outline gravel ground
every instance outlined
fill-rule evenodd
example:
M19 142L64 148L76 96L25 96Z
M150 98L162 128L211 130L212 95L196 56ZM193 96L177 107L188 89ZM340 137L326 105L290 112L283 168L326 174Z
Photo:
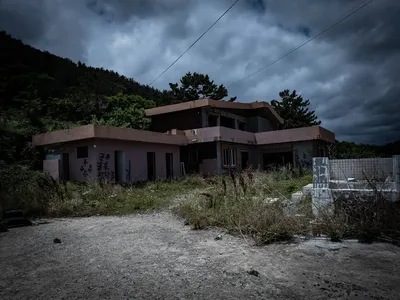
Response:
M0 235L0 299L214 299L400 299L400 248L386 244L363 245L353 241L335 244L321 239L258 247L247 244L247 240L223 234L222 240L213 240L220 233L214 230L194 231L166 212L164 213L119 217L100 217L50 220L49 224L13 229ZM247 274L250 269L256 270L259 276ZM58 244L52 243L55 236L63 241Z

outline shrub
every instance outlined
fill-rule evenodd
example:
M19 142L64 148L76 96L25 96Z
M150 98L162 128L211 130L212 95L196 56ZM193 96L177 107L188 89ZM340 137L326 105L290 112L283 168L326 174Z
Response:
M294 212L300 209L294 206L288 198L294 192L301 189L304 185L310 183L312 179L309 174L299 177L285 169L269 173L248 171L241 173L236 173L230 170L229 174L218 178L219 184L209 188L207 193L190 194L174 211L178 215L186 219L193 229L201 229L211 226L217 226L225 229L230 233L248 235L252 236L257 244L266 244L274 242L291 240L294 234L308 232L308 219L297 216ZM308 202L309 206L309 211L312 203Z

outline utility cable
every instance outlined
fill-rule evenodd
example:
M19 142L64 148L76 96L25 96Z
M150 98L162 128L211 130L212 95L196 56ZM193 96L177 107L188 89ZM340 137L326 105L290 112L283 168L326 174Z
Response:
M255 72L249 75L230 84L226 87L229 87L247 79L259 73L269 67L273 65L282 59L291 54L302 47L319 37L328 31L341 23L365 7L369 4L375 0L369 0L357 8L350 11L348 14L341 18L337 21L320 32L304 42L295 47L268 64L263 67L259 69Z
M239 1L240 0L236 0L217 20L210 26L209 26L207 30L188 47L176 60L172 63L156 78L148 85L151 85L156 81L165 73L180 59L200 40L207 32L223 18Z

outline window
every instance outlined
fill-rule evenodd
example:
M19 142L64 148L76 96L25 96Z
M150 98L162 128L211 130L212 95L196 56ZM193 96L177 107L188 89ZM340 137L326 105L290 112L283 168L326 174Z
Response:
M226 167L236 167L236 161L237 153L236 148L224 148L223 151L223 166Z
M77 156L78 160L80 158L87 158L88 156L88 146L84 146L80 147L77 147Z
M199 157L198 156L198 149L193 149L189 150L189 163L190 165L195 164L199 163L198 162Z
M246 131L246 123L241 121L238 121L238 129L244 131Z
M209 114L208 117L208 127L213 127L218 126L218 120L219 116L214 114Z
M229 117L221 116L220 119L220 126L230 128L235 129L235 125L236 121L235 119Z

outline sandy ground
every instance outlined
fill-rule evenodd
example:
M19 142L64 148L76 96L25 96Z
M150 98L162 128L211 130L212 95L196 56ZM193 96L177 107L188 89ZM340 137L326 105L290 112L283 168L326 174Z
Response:
M165 213L120 217L103 217L51 220L49 224L13 229L5 233L0 233L0 299L295 299L400 299L400 248L386 244L365 245L352 241L336 244L320 240L311 240L294 243L256 247L249 245L245 240L224 234L222 240L213 240L219 232L214 230L204 231L193 231L166 212ZM247 271L253 268L260 276L249 275ZM55 236L63 241L59 244L52 243Z

